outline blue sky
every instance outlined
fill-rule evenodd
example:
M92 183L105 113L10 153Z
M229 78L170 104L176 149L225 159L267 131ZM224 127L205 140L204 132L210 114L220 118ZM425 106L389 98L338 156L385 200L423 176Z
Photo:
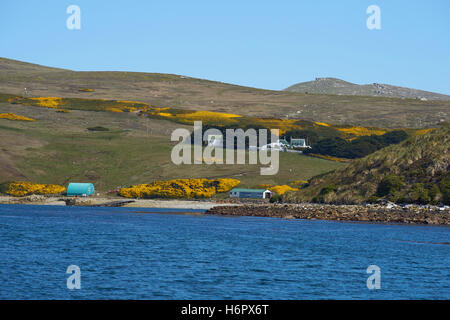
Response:
M151 1L123 0L111 1L94 0L44 1L2 0L0 4L0 56L39 64L78 70L109 70L172 73L268 89L282 89L297 82L308 81L318 77L337 77L355 83L385 83L450 94L450 0L421 1L394 1L366 0L331 1L319 0L299 1L237 1L233 0L221 1ZM366 8L373 3L381 8L381 30L368 30ZM81 30L66 29L67 7L74 4L81 8Z

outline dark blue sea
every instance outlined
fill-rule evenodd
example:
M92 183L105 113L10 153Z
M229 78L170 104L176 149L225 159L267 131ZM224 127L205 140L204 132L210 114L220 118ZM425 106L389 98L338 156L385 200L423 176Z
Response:
M248 217L224 217L199 215L165 214L165 209L70 207L55 206L0 205L0 299L450 299L450 244L450 227L351 223ZM70 265L79 266L81 289L68 289L67 280L72 274L65 273ZM369 265L379 266L380 289L368 289L367 278L372 275L365 272Z

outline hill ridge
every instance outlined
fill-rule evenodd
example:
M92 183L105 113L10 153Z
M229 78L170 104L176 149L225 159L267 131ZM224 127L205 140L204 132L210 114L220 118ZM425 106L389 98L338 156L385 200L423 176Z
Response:
M303 93L326 94L347 95L368 96L387 97L400 98L419 99L424 101L431 100L450 100L450 95L449 95L421 90L381 83L363 84L361 85L349 82L338 78L330 77L321 77L311 81L303 82L292 85L285 89L285 91Z
M50 68L9 59L0 58L0 92L21 95L25 94L30 97L93 98L98 99L140 101L158 107L169 107L179 109L209 111L238 114L254 117L270 117L300 120L316 121L328 123L397 128L435 127L439 122L448 121L450 101L441 100L423 101L416 99L405 99L348 95L308 94L293 92L260 89L172 74L110 71L78 71Z

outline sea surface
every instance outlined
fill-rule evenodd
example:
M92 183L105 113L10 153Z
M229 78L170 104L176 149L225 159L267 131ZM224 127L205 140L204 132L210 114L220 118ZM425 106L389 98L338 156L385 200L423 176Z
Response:
M450 227L349 223L252 217L227 217L163 213L169 209L71 207L54 206L0 205L0 299L450 299ZM371 264L379 267L380 289L368 289L367 279L374 274L365 272ZM74 283L75 274L65 272L70 265L79 266L81 289L68 289L67 282ZM196 212L192 210L174 209L170 212Z

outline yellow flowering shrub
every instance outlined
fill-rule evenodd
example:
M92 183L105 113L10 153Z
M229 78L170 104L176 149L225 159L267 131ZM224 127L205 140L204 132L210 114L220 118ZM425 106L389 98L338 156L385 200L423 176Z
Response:
M50 108L57 108L61 105L62 101L62 98L58 97L40 97L36 98L30 98L30 100L35 101L36 101L38 106Z
M286 133L289 130L299 130L303 128L298 124L298 120L292 119L260 118L248 117L235 114L206 111L190 111L165 108L154 108L154 110L150 110L148 114L158 117L168 118L169 119L176 122L188 124L193 124L194 121L202 121L203 125L209 125L232 126L250 127L254 126L258 127L262 127L270 129L279 129L279 135Z
M278 186L274 186L270 188L269 189L269 190L278 194L279 195L281 195L288 191L297 191L300 189L289 187L291 186L285 185L276 185Z
M187 119L204 120L202 119L218 118L222 119L223 118L227 119L230 118L237 118L242 117L239 115L226 113L222 113L209 111L195 111L195 112L183 114L183 117Z
M426 129L421 129L414 132L414 136L423 135L428 133L436 129L434 128L428 128Z
M138 110L138 108L130 106L125 106L121 109L126 111L129 112L133 112Z
M153 108L155 112L159 112L171 109L169 107L157 108L159 107L155 107Z
M59 194L65 191L67 189L64 187L59 185L47 184L39 184L30 182L20 181L14 181L12 182L6 183L2 185L2 191L7 194L20 197L20 196L33 195Z
M4 119L20 121L35 121L35 119L30 118L23 116L17 115L13 113L0 113L0 119Z
M386 133L388 131L380 128L370 128L362 127L354 126L356 127L342 128L336 127L336 131L337 130L344 133L356 136L363 136L378 135L382 135Z
M107 111L116 112L121 113L119 112L123 112L123 110L118 108L110 107L111 108L106 108Z
M56 112L61 113L72 113L72 111L67 109L57 109Z
M21 98L17 96L13 96L15 97L11 97L7 99L8 104L9 103L13 103L17 101L17 100Z
M140 102L135 101L123 100L117 100L118 103L133 104L133 105L136 104L143 104Z
M327 155L323 155L319 154L309 153L308 155L310 156L319 158L332 161L341 162L346 163L351 161L350 159L340 158Z
M117 100L93 99L72 98L50 97L40 97L32 98L17 96L8 99L8 102L30 106L50 108L61 110L73 109L77 110L96 111L125 112L143 111L146 112L153 108L146 103L137 102L133 101Z
M173 109L171 110L168 108L158 108L154 112L150 112L150 114L166 118L170 118L170 120L182 123L189 124L193 124L194 121L201 121L205 124L210 124L219 123L224 125L227 124L236 124L235 119L241 117L240 115L207 111L182 111Z
M208 198L219 192L225 192L230 190L239 184L241 181L234 179L215 179L211 180L207 179L173 179L175 180L163 181L156 181L151 184L143 184L134 186L127 188L122 188L118 191L120 196L132 198Z
M172 114L168 113L160 112L156 114L160 115L158 116L168 117L172 117Z
M330 125L326 123L320 122L313 122L317 125L323 126L327 127L330 127Z
M214 182L216 188L216 192L226 192L232 189L241 183L240 182L240 181L236 179L228 178L220 178L222 179L211 180L216 182Z

